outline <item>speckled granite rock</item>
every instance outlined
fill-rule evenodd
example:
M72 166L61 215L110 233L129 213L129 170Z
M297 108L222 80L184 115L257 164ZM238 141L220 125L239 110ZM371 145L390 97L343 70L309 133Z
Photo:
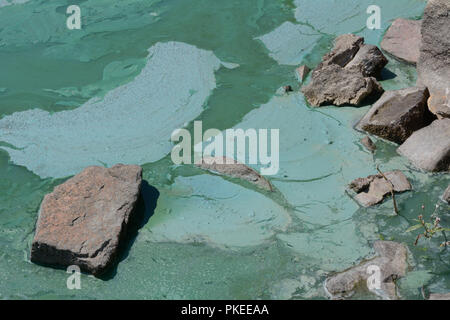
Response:
M96 275L103 273L114 261L117 256L119 244L126 233L130 217L134 211L139 196L142 179L142 170L140 166L122 165L117 165L109 169L102 167L88 167L80 173L55 188L53 192L45 196L40 208L36 231L31 250L31 261L39 264L62 266L77 265L83 270Z

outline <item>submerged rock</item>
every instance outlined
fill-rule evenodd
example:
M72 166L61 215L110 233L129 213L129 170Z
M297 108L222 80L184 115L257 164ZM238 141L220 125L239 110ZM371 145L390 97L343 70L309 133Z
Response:
M433 119L433 115L428 111L427 104L427 100L429 96L427 88L412 87L405 89L385 92L356 126L357 129L362 130L399 144L403 143L413 132L422 128L430 124Z
M247 181L261 188L269 191L273 191L271 183L253 169L233 159L225 157L208 157L203 159L202 164L197 165L201 168L221 175L222 175L234 178L242 179Z
M392 24L386 33L381 43L381 48L390 54L403 61L416 65L419 59L420 54L421 36L421 20L410 20L401 18L397 18Z
M428 102L429 109L440 118L450 118L450 1L446 0L429 0L424 13L421 31L422 35L422 43L420 53L420 57L417 65L418 75L418 83L427 86L430 92L430 98Z
M400 171L392 171L384 173L384 174L391 183L387 182L381 174L373 175L363 178L357 178L348 185L350 189L357 193L355 200L363 206L366 207L372 206L381 202L389 194L391 194L391 188L393 185L394 192L398 193L407 191L412 189L412 187L405 175Z
M388 61L376 46L368 45L364 44L364 38L351 34L345 34L337 38L333 50L324 56L322 62L313 70L311 82L306 86L302 90L309 103L314 106L318 106L326 104L343 105L347 104L360 105L365 98L373 94L383 92L383 89L376 79Z
M411 163L418 168L423 170L436 172L437 171L450 171L450 119L443 119L441 120L435 120L432 124L417 131L412 134L397 150L398 153L408 158Z
M306 79L306 78L310 71L310 68L304 64L296 69L296 73L297 77L301 83L302 82Z
M442 198L443 198L443 200L450 204L450 184L445 191Z
M128 224L131 216L135 209L140 193L140 188L142 180L142 167L131 165L117 165L109 169L95 166L86 168L82 172L55 188L53 192L45 196L40 208L36 231L31 250L31 261L36 263L62 266L77 265L83 270L98 276L111 266L117 256L119 245L127 231Z
M372 140L367 136L366 136L359 141L364 145L364 146L366 149L373 153L375 152L376 148L376 147Z
M408 256L406 247L402 244L390 241L375 241L374 246L376 256L368 260L364 261L359 265L330 277L325 282L325 288L332 299L340 299L349 297L354 294L357 288L368 290L386 299L395 299L397 298L395 281L399 278L405 276L408 266L407 260ZM369 287L370 278L375 269L379 269L380 273L380 289Z

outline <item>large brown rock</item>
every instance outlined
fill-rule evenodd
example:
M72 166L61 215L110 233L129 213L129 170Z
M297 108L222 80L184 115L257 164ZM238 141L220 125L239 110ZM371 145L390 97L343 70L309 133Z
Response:
M412 134L397 150L398 153L408 158L411 163L418 168L423 170L435 172L440 171L450 171L450 119L443 119L441 120L435 120L432 124L417 131Z
M416 65L419 59L420 54L421 36L421 20L410 20L401 18L397 18L392 24L386 33L381 43L381 47L382 49L400 60Z
M325 288L332 299L338 299L347 298L354 294L357 288L365 289L386 299L395 299L397 298L395 281L403 276L407 273L408 265L407 261L408 255L408 251L405 245L390 241L375 241L374 246L376 254L373 258L364 261L359 265L350 269L336 274L328 278L325 283ZM372 275L376 267L380 272L380 289L372 287L372 283L367 282Z
M357 130L362 130L399 144L403 143L412 133L430 124L433 120L433 116L427 108L428 90L424 88L413 87L405 89L385 92L356 126Z
M387 195L391 194L391 189L392 185L395 193L400 193L413 189L406 176L402 172L397 170L384 173L385 177L390 181L390 183L380 174L369 176L365 178L357 178L349 184L349 188L358 194L354 198L359 204L365 207L369 207L382 202Z
M142 170L140 166L122 165L117 165L109 169L101 167L88 167L79 174L56 187L53 192L45 196L40 208L35 234L31 250L31 261L39 264L62 266L76 265L83 270L96 275L100 275L111 266L117 257L119 245L125 236L130 218L133 213L140 194L140 188L142 180Z
M268 180L267 180L257 172L251 168L233 159L225 157L204 157L202 163L197 165L197 166L201 168L217 174L234 178L245 180L253 184L262 189L269 191L273 190L272 186Z
M366 45L363 38L352 34L348 34L337 37L335 45L332 51L324 56L322 61L314 70L312 74L310 83L301 89L307 100L312 106L319 106L327 104L333 104L338 106L347 104L356 105L360 105L365 98L374 94L382 93L383 89L376 79L388 61L377 47L370 45Z
M422 43L420 51L420 57L417 65L418 75L418 84L427 86L430 92L430 97L428 103L430 110L440 118L450 118L450 0L429 0L424 12L421 31L422 35Z

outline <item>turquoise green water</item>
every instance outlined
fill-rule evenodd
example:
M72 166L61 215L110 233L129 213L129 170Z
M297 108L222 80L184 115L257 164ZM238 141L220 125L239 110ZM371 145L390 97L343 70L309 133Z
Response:
M32 1L0 7L0 298L19 299L119 298L156 299L248 299L264 298L326 299L323 282L329 273L346 269L371 253L371 243L379 238L405 242L412 252L411 273L398 284L402 298L421 299L420 287L424 285L431 291L444 292L450 289L450 254L438 248L439 239L413 246L415 235L404 232L418 215L422 204L430 211L439 202L443 224L450 224L448 210L438 199L450 180L448 175L434 175L417 172L395 153L395 146L379 140L375 157L365 151L358 142L362 135L351 128L369 107L309 109L300 92L281 97L274 94L281 85L291 84L298 92L294 72L296 65L304 63L314 66L329 49L336 35L351 32L365 36L367 43L378 44L391 20L398 17L419 18L426 2L419 0L379 1L277 0L220 1L216 0L124 1ZM145 179L160 192L155 211L138 233L116 269L103 280L82 274L82 290L67 290L65 271L37 266L29 262L29 251L38 209L43 196L86 165L111 165L117 162L136 163L143 166ZM280 172L269 179L276 188L274 193L265 193L241 181L214 176L191 166L174 166L169 156L171 131L184 125L192 129L192 120L203 120L203 128L280 128ZM370 209L360 209L345 192L345 185L354 178L375 173L377 163L385 170L400 169L410 178L415 190L398 196L401 216L393 216L391 201ZM383 84L385 89L403 88L415 84L415 68L390 60ZM365 29L366 7L376 3L382 8L382 31ZM65 10L72 3L82 8L83 25L81 30L67 30Z

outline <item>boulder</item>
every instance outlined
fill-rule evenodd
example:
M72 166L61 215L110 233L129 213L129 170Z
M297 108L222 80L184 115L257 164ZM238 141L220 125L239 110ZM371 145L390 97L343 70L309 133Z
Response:
M364 99L373 94L378 94L384 91L376 79L388 61L377 47L364 44L364 38L351 34L345 34L336 39L334 47L331 52L325 55L322 61L314 70L311 77L311 82L306 86L301 89L309 103L313 106L320 106L326 104L333 104L338 106L347 104L356 105L360 105Z
M429 297L429 300L450 300L450 292L448 293L431 293Z
M196 165L201 168L217 174L230 177L244 180L250 182L258 187L268 191L273 191L272 184L257 172L251 168L233 159L225 157L204 157L202 162L203 163Z
M430 93L430 97L428 103L430 111L434 113L440 118L450 118L450 1L446 0L429 0L424 12L421 30L422 36L422 42L419 60L417 64L418 76L418 84L428 87Z
M408 257L408 251L405 245L390 241L376 241L373 246L376 253L375 256L348 270L336 274L326 279L325 284L325 289L332 299L338 299L347 298L353 295L357 288L362 288L378 295L385 299L397 299L396 288L396 280L406 275L408 267L407 259ZM369 277L373 277L375 269L380 271L380 288L378 289L371 285L369 289Z
M361 144L368 150L372 153L374 153L376 149L376 147L372 140L367 136L366 136L360 140Z
M353 198L361 205L367 207L380 203L387 195L391 194L391 188L393 185L394 192L399 193L407 191L412 189L412 187L405 175L400 171L392 171L384 173L384 174L391 183L385 180L381 174L373 175L363 178L357 178L348 185L350 189L358 194Z
M433 119L433 115L428 111L427 104L427 100L429 96L427 88L412 87L405 89L385 92L356 126L357 130L362 130L399 144L403 143L413 132L422 128L430 124Z
M296 73L297 77L300 82L303 82L309 73L310 72L310 68L304 64L296 69Z
M435 172L442 171L450 171L450 119L443 119L441 120L436 120L429 125L413 133L397 150L398 153L408 158L411 163L418 168L423 170Z
M358 73L348 70L337 65L329 65L321 68L319 72L313 72L311 83L307 86L303 87L302 91L309 103L313 106L318 106L332 104L337 106L346 105L360 105L365 98L375 93L382 93L383 89L376 79L372 77L365 77Z
M385 51L402 61L416 65L419 59L420 54L421 36L421 20L410 20L401 18L397 18L392 24L384 36L380 46Z
M117 165L109 169L95 166L86 168L80 173L55 188L53 192L45 196L40 208L34 237L31 250L31 261L39 264L61 266L77 265L80 269L95 275L101 275L113 264L117 257L119 246L124 239L131 216L134 212L140 193L140 188L142 180L142 170L140 166L126 165Z
M450 184L445 191L442 198L443 200L450 204Z

